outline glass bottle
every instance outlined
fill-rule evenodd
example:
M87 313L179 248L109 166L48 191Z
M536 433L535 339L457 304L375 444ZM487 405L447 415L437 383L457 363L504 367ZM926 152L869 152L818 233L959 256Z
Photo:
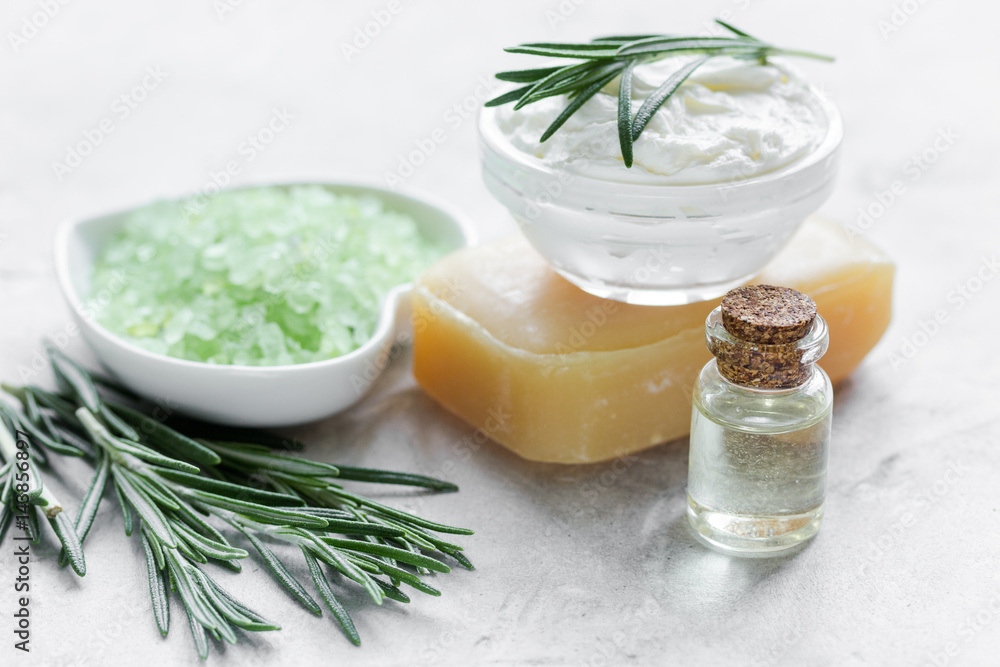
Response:
M703 368L694 387L688 487L688 519L698 536L713 548L737 555L764 556L788 550L812 538L818 530L823 510L833 394L830 378L815 364L828 348L828 329L810 297L789 288L753 284L730 291L706 320L706 342L715 358Z

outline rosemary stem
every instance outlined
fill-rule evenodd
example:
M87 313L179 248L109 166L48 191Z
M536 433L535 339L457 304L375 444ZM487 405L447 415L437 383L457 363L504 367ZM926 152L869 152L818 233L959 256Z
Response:
M56 496L45 484L43 480L36 480L43 488L35 503L43 507L46 517L51 519L56 517L63 509L63 505ZM8 462L12 462L12 468L9 474L13 474L18 469L16 461L19 449L14 438L5 426L0 426L0 451ZM37 467L33 468L37 471Z
M24 387L13 385L6 383L0 383L0 389L12 396L23 402L25 399L26 391Z
M75 414L87 432L91 437L91 441L105 451L110 458L113 465L118 465L132 472L144 472L150 469L147 465L135 457L112 446L112 436L91 411L85 407L81 407L76 410Z

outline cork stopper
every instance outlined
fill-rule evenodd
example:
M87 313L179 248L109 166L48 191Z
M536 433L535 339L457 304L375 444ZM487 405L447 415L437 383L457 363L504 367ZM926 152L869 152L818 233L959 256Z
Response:
M807 334L817 314L816 304L809 296L791 288L768 285L748 285L731 290L725 295L721 303L723 324L727 331L736 337L749 342L770 345L780 345L796 342Z
M709 348L717 358L720 373L730 381L744 386L775 389L788 388L800 385L810 378L811 365L802 358L805 351L800 343L811 331L818 316L815 302L807 295L790 288L767 285L749 285L732 290L724 296L720 309L722 326L729 335L724 337L709 333Z

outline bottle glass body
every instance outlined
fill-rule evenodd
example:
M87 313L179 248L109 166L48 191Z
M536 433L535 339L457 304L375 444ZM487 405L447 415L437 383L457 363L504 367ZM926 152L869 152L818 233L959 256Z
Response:
M832 385L826 373L814 364L808 364L803 384L786 389L762 389L735 384L721 374L715 358L704 367L694 387L688 485L688 518L698 535L712 547L741 555L767 555L797 546L817 534L823 509L833 397Z

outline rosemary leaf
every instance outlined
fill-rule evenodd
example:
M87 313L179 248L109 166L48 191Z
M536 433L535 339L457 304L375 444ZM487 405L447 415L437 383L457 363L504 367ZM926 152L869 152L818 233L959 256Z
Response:
M269 449L289 451L300 451L304 449L304 444L296 439L281 436L265 430L216 424L192 419L171 416L167 425L174 430L194 439L204 439L221 442L257 444Z
M35 505L39 505L43 506L48 504L48 500L43 496L44 488L43 479L34 460L30 458L26 461L29 472L29 487L26 493L29 502Z
M339 489L330 488L329 490L332 494L355 503L360 506L365 506L376 510L388 516L393 517L412 524L438 532L463 535L471 535L475 532L469 529L449 526L423 519L414 515L395 509L373 500Z
M179 508L171 513L171 516L183 521L191 528L210 538L220 542L226 542L225 537L215 528L187 502L175 494L174 497Z
M140 400L141 398L136 392L117 381L107 376L97 372L89 371L89 374L93 383L127 398L134 400Z
M519 100L524 95L535 87L532 85L527 85L508 92L491 99L485 103L486 107L500 106L512 102Z
M562 58L576 58L580 59L605 60L615 59L618 55L617 51L614 47L590 48L584 48L566 49L548 46L541 46L523 45L523 46L504 48L506 52L514 54L523 54ZM594 46L589 44L579 45L580 46L589 47Z
M241 446L240 443L211 441L207 443L208 447L224 458L267 468L267 469L291 474L317 476L324 476L337 477L338 469L333 465L290 456L282 456L269 453L260 453Z
M244 515L260 522L279 525L290 525L305 526L321 528L326 526L326 520L289 509L274 508L196 489L185 491L188 496L211 506L233 511Z
M27 420L33 424L37 425L41 425L41 413L34 395L29 391L25 391L23 394L24 398L23 403Z
M227 494L249 502L274 505L302 505L303 501L298 497L213 479L169 468L155 468L157 474L165 479L180 483L187 487L207 491L218 494Z
M180 536L184 538L187 543L207 557L217 560L225 560L246 558L249 554L245 550L234 547L223 541L213 540L200 535L182 523L173 523L173 530Z
M550 125L541 136L540 142L544 142L554 134L568 119L578 109L597 93L602 88L614 78L618 75L618 70L612 70L583 90L571 100L567 106L560 114Z
M384 524L398 527L404 530L408 536L417 536L432 544L433 548L447 554L457 551L461 551L462 547L445 541L428 531L418 526L410 524L406 524L395 519L386 517L384 518L376 517L376 520Z
M75 530L82 545L89 531L98 510L110 471L110 459L102 449L99 455L97 465L97 469L84 497L74 523ZM68 561L68 554L64 549L59 558L59 565L65 565Z
M561 69L560 67L550 67L546 68L538 68L500 72L495 75L498 80L519 83L527 83L534 82L547 76Z
M382 588L386 598L403 603L408 603L411 601L409 597L404 594L398 587L388 584L376 578L375 580L376 584Z
M128 453L144 461L158 466L170 468L184 472L195 473L199 472L199 468L185 462L165 456L137 442L131 442L121 439L117 439L113 441L113 447L120 451Z
M148 541L153 552L153 554L157 564L157 568L162 572L166 568L166 563L163 548L155 536L151 534L145 525L140 525L140 534Z
M212 606L225 620L232 624L243 628L256 625L254 620L244 615L225 598L217 593L215 589L208 581L204 573L197 569L193 569L191 573L193 578L199 585L201 591ZM234 635L231 643L236 643Z
M9 500L13 492L13 475L6 475L0 482L0 505L6 506L10 505Z
M77 397L87 409L94 413L99 413L101 404L97 390L89 375L79 366L60 351L51 342L46 341L45 346L55 375L59 385Z
M760 41L743 31L720 19L715 19L715 23L736 35L747 39L756 41Z
M307 540L302 541L302 546L308 548L312 553L338 570L353 581L362 585L374 603L378 605L382 604L384 597L384 593L374 582L367 572L353 563L345 554L325 543L324 539L309 535ZM359 542L363 544L371 544L367 542Z
M612 70L619 71L623 65L617 61L611 63L584 63L587 67L572 76L553 83L529 94L515 105L515 109L520 108L530 103L549 97L565 94L573 96L583 87L605 77L606 73Z
M179 503L172 497L170 492L165 492L156 485L153 477L137 474L130 474L130 481L140 490L145 493L156 506L166 510L178 510L180 507Z
M161 635L167 636L169 629L170 614L169 601L163 576L161 571L163 566L162 557L158 560L155 555L149 539L145 531L141 531L141 538L147 563L147 571L150 594L155 620Z
M68 555L71 564L75 572L81 577L85 575L86 569L84 554L80 540L74 527L64 512L60 512L53 517L47 517L50 524Z
M127 440L135 441L139 441L140 437L133 427L125 422L112 410L106 405L101 403L99 415L106 423L110 430L119 436Z
M77 447L60 442L51 437L45 433L36 425L28 419L20 419L12 409L6 405L0 404L0 410L8 420L12 421L15 430L21 430L29 434L34 440L55 452L61 455L68 456L84 456L85 452L81 451ZM37 454L34 447L32 453Z
M463 567L468 570L475 570L473 563L460 551L446 552Z
M405 485L432 489L438 491L453 492L458 491L458 486L452 483L421 475L356 467L338 465L338 479L378 483Z
M202 465L217 465L221 460L217 454L196 441L181 434L152 417L143 414L126 406L115 403L109 403L113 411L123 420L146 435L151 445L164 450L180 458Z
M660 107L687 78L701 65L708 60L708 56L693 60L675 72L647 98L636 114L632 127L632 136L637 137L642 133L651 118Z
M422 592L437 597L441 595L440 591L430 586L424 582L416 575L400 568L383 563L374 559L369 556L362 556L362 558L367 558L374 564L378 565L379 569L385 574L405 583Z
M293 575L288 570L282 561L260 540L252 532L234 523L235 527L241 531L259 553L274 576L282 585L288 591L305 607L311 612L318 616L323 615L320 607Z
M636 61L632 60L626 67L621 76L619 92L618 121L618 128L620 147L625 166L629 168L633 165L633 155L632 146L633 142L631 104L632 92L632 76Z
M199 468L185 462L165 456L139 443L113 436L97 418L94 413L85 407L81 407L75 413L76 417L96 442L114 457L122 452L147 462L188 472L198 472Z
M343 520L335 520L327 519L326 531L349 535L381 537L394 537L401 536L405 533L398 528L387 526L383 526L367 522Z
M328 545L338 548L368 554L390 557L394 559L411 565L423 567L439 572L446 573L451 571L446 564L427 556L404 549L357 540L345 540L324 536L323 541Z
M320 564L304 546L302 551L315 585L320 595L349 640L355 645L361 645L360 637L352 620L347 612L334 594Z
M30 541L34 546L40 544L41 534L38 517L39 511L37 505L29 505L27 515L27 529L26 533Z
M735 51L753 49L759 49L762 44L758 40L734 37L655 37L626 44L620 47L616 53L620 56L628 56L662 54L672 54L696 52L709 53L721 51Z
M596 42L614 42L627 43L657 37L662 37L665 35L619 35L615 36L607 36L595 38L591 41Z
M129 473L123 469L116 467L112 467L112 474L116 487L120 490L121 494L136 511L155 536L167 547L176 548L177 542L163 514L156 506L129 478ZM131 519L126 522L130 529Z
M576 80L591 73L596 67L600 67L600 63L585 62L575 65L568 65L560 68L551 74L533 84L515 104L514 109L516 110L531 102L541 98L536 95L557 85Z
M517 48L547 49L561 51L603 52L611 48L607 42L609 40L596 40L591 42L575 43L537 42L524 44Z
M0 543L3 543L7 531L13 519L13 513L10 509L8 503L4 502L0 504Z
M133 519L131 509L119 484L116 481L113 485L118 501L118 502L123 514L124 530L126 536L131 536L133 528Z
M198 623L191 613L187 614L189 626L191 632L200 658L204 660L208 658L209 652L209 647L205 629L200 623Z
M214 589L217 594L228 602L231 607L256 623L256 626L252 628L248 626L243 629L264 630L280 630L280 626L275 625L254 611L246 607L220 586L206 573L202 572L203 579Z
M209 607L203 597L199 593L200 589L187 570L194 568L181 560L174 549L168 549L165 553L167 565L186 612L200 624L207 629L218 629L218 618Z

